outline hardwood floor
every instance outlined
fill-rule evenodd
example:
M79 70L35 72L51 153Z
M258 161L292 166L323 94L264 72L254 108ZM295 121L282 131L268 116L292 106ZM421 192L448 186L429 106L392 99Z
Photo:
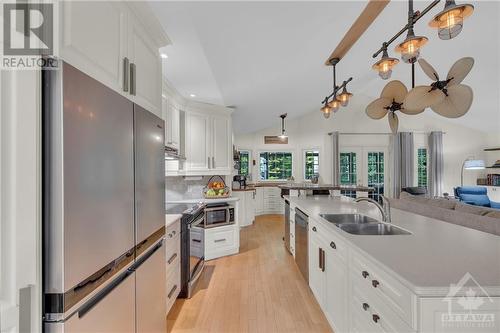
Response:
M264 215L258 217L253 225L242 229L240 239L240 253L233 256L221 258L207 262L206 268L193 297L188 300L178 299L167 317L167 332L327 332L331 332L330 326L297 267L291 255L286 251L282 240L284 225L283 215Z

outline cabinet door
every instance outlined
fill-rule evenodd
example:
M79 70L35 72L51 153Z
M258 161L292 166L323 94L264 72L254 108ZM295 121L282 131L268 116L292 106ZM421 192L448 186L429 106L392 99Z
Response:
M231 146L232 148L231 138L232 134L230 130L230 118L224 116L220 117L216 115L213 119L213 134L212 168L224 172L229 172L230 168Z
M238 204L237 221L238 225L241 227L248 225L247 221L246 220L246 206L247 204L246 199L245 192L237 191L232 193L233 198L234 197L239 198Z
M60 55L62 59L82 71L116 91L123 92L123 62L127 52L127 10L121 2L103 1L61 1L60 20Z
M252 225L255 219L255 191L248 191L250 192L245 192L245 218L247 222L247 225Z
M264 211L264 188L259 187L259 188L256 189L256 197L255 208L256 214L262 214Z
M321 251L325 251L325 247L322 241L317 234L309 232L310 237L309 240L309 285L316 299L320 305L322 309L324 309L325 297L325 291L326 275L322 268L321 255Z
M177 104L173 104L173 106L171 110L171 122L172 126L171 131L172 135L171 136L172 146L177 147L175 148L180 148L180 112L179 107Z
M177 148L178 150L180 139L179 135L180 131L179 128L180 124L179 109L177 105L175 104L167 97L162 104L162 106L164 109L164 118L166 122L165 144L171 147Z
M210 159L210 154L211 140L209 124L210 124L210 119L208 116L201 114L190 112L186 114L186 157L187 161L186 166L187 172L194 171L208 171L211 162Z
M154 45L154 43L145 29L135 16L131 13L128 18L129 28L128 53L131 61L135 66L135 72L132 85L135 87L135 92L132 96L133 101L153 113L161 117L162 70L161 61L159 54L159 47Z
M347 318L348 296L347 292L348 288L347 283L347 266L339 257L335 250L330 246L326 248L325 268L327 285L326 286L326 295L325 302L326 309L325 313L330 322L334 325L333 330L338 333L347 331L348 317Z

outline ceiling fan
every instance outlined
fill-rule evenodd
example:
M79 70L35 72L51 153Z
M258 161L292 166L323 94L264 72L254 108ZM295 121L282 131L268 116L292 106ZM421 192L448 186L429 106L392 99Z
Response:
M388 115L388 119L391 130L394 134L398 132L399 120L396 112L399 111L405 114L412 115L418 114L424 111L424 108L418 108L408 107L405 102L405 98L408 92L407 88L401 81L393 80L388 83L383 89L379 98L369 104L366 108L366 114L371 118L376 120L381 119L386 115Z
M456 61L450 69L445 80L440 80L436 71L428 62L423 59L418 60L420 66L424 72L433 82L427 86L418 86L414 88L409 92L404 100L405 105L411 109L424 109L429 107L435 112L447 118L457 118L462 116L467 113L471 106L473 99L473 92L470 87L461 83L473 67L474 61L473 57L465 57Z

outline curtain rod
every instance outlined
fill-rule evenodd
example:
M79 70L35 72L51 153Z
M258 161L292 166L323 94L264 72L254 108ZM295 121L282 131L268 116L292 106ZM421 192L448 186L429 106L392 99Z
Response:
M393 135L393 133L380 133L382 132L374 133L365 133L345 132L339 132L340 135ZM432 132L420 131L413 131L409 133L420 134L429 134ZM328 135L331 135L335 132L329 132ZM447 134L446 132L442 132L443 134ZM436 132L438 132L437 130Z

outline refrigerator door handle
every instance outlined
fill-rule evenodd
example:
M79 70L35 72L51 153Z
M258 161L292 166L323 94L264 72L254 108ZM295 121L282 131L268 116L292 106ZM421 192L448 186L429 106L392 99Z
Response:
M136 270L149 258L158 250L163 246L164 239L161 239L157 244L153 246L153 248L143 255L143 256L136 260L136 261L130 268L131 271L135 271Z
M124 92L128 92L129 90L129 59L126 57L124 57L123 62L123 90Z
M109 294L118 286L129 276L135 272L131 270L127 270L112 282L83 305L77 310L78 316L80 318L84 317L87 313L91 311L95 306Z
M136 95L136 66L134 63L130 63L130 94L132 95Z

